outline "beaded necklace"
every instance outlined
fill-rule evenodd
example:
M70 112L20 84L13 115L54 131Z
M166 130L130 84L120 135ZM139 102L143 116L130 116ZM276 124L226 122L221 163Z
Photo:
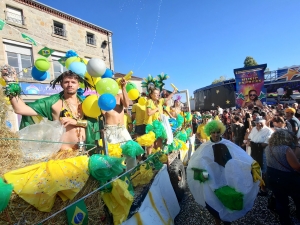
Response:
M78 109L76 111L73 115L73 112L68 102L68 101L65 100L63 96L62 100L71 116L73 119L78 120L83 118L78 111L79 106L80 102L79 101L77 97L77 104L76 108ZM81 133L81 127L76 127L76 131L79 144L80 143L82 142Z

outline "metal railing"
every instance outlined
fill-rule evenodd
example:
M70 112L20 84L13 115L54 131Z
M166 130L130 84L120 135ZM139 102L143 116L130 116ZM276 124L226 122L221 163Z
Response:
M24 17L21 15L17 14L7 11L6 12L6 21L16 23L21 25L25 25L25 17Z
M94 45L96 45L96 39L92 37L87 37L87 44Z
M59 36L66 37L66 30L62 28L55 26L53 26L53 32L54 34Z

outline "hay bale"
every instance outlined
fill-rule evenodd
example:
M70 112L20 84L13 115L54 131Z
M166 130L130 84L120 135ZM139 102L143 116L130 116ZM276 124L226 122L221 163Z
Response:
M15 140L11 140L13 139L17 139L18 135L10 130L7 126L6 123L7 117L7 113L10 109L8 105L7 104L5 97L2 90L0 90L0 145L0 177L5 173L14 169L16 169L22 167L22 160L23 156L19 146L19 142Z
M19 221L21 225L22 224L36 224L42 220L47 218L67 206L81 198L87 195L99 187L99 182L90 177L85 185L82 189L76 196L73 200L63 202L58 196L50 213L37 211L37 209L30 205L13 192L10 202L6 210L0 214L0 224L18 224ZM106 216L105 206L100 196L100 192L96 192L84 200L87 207L88 213L88 218L89 224L105 225L109 224L109 219L107 215ZM50 219L42 223L44 225L63 225L67 224L67 217L65 209L64 211L56 215Z

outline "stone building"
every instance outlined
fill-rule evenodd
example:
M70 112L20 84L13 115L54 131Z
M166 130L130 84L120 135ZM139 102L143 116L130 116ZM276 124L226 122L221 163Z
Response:
M71 49L77 52L79 56L88 60L91 58L96 57L104 60L107 68L114 70L114 65L112 43L112 32L108 30L58 10L36 1L28 0L0 0L0 19L6 23L0 33L0 66L7 63L12 66L17 70L20 84L23 90L26 95L21 96L25 102L33 101L39 98L47 96L60 91L60 89L55 90L49 89L49 82L66 70L58 61L60 58L65 56L66 51ZM37 53L45 46L55 51L47 59L52 63L49 70L50 76L44 81L40 82L33 80L31 73L31 69L36 59L42 56ZM13 114L9 117L12 124L16 131L18 122L17 115ZM36 45L26 40L22 37L22 33L33 39L36 43Z

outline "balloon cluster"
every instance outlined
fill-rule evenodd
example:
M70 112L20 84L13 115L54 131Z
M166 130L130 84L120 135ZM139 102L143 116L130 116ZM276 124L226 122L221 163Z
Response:
M116 104L116 100L115 96L119 93L119 85L120 81L115 81L113 78L113 71L107 68L104 61L97 58L93 58L88 61L85 59L78 57L77 53L68 51L66 57L65 65L68 69L77 74L83 77L94 87L96 91L100 96L99 98L96 94L91 95L84 99L82 106L83 111L85 115L89 117L96 118L101 115L101 110L109 111L115 108ZM81 84L80 88L84 88L83 84Z
M48 71L46 71L50 68L50 64L47 58L39 58L35 60L34 67L33 67L31 72L32 76L35 80L42 81L46 80L48 76L50 76Z
M96 92L100 95L99 99L95 94L87 97L83 102L82 106L84 114L88 116L93 118L97 118L101 113L101 109L105 111L109 111L115 108L116 104L116 100L115 96L119 93L119 87L117 82L113 78L112 80L113 75L113 71L107 68L104 61L97 58L93 58L88 61L82 58L83 63L81 62L72 61L68 69L80 75L83 74L83 76L91 85L95 87ZM67 62L70 58L66 60L66 66L68 66ZM78 64L78 63L82 63L84 66Z
M126 86L126 91L128 94L129 99L132 100L136 100L139 96L140 94L138 90L136 85L134 83L130 82L128 82ZM133 73L131 70L130 72L123 77L124 80L128 81L130 80ZM121 88L120 83L122 78L119 78L117 80L118 83L120 88Z
M128 94L129 99L132 100L136 100L139 96L140 94L138 90L136 85L134 83L128 82L126 86L126 91Z

